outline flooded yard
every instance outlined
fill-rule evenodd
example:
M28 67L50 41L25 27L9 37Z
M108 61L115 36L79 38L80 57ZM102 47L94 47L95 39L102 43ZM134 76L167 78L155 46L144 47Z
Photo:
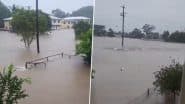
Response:
M23 77L27 77L31 78L32 83L30 85L26 83L24 87L29 95L26 99L20 101L20 104L62 104L60 103L69 104L87 104L89 96L89 75L90 67L83 64L82 58L78 56L73 56L70 58L66 56L63 57L57 56L56 57L50 58L45 67L42 65L38 65L32 69L23 71L19 70L16 71L16 74ZM14 64L16 68L17 67L24 67L26 61L28 61L39 58L60 53L63 52L67 54L74 55L75 53L75 45L76 43L73 30L68 29L66 30L57 30L53 31L48 35L40 36L40 49L41 53L37 55L36 46L36 41L34 41L30 48L31 49L26 49L23 42L20 41L21 37L20 37L15 34L7 32L1 31L0 32L0 68L4 67L10 64Z
M179 62L183 64L185 57L185 44L175 43L171 43L156 41L150 41L125 38L125 50L119 50L121 47L121 38L94 37L93 56L93 68L96 72L95 77L92 81L92 100L93 104L135 104L133 103L129 103L132 101L143 95L147 90L149 88L153 88L154 74L152 73L161 69L161 65L166 65L170 64L172 59L174 59ZM153 104L151 101L145 104ZM137 104L141 103L136 103Z

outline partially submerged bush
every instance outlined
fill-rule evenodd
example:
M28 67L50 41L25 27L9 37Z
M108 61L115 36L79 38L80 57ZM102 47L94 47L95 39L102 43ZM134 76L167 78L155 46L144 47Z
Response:
M12 74L15 72L13 65L9 65L7 69L3 69L2 73L1 71L0 74L0 104L12 104L16 103L16 104L19 102L17 101L26 97L28 97L28 94L25 93L25 90L22 90L22 86L24 83L25 82L30 83L30 80L26 78L27 79L21 78L20 78L17 76Z
M155 77L156 80L153 83L153 84L160 93L160 94L164 94L173 97L173 98L175 102L175 96L178 95L179 95L181 88L182 73L183 69L183 65L182 65L174 60L173 59L172 64L168 65L170 66L165 66L161 68L161 70L154 73Z

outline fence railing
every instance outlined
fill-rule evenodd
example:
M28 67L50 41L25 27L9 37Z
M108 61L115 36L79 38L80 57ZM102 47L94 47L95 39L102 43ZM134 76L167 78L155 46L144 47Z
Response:
M63 53L60 53L48 56L41 58L36 59L29 61L25 62L25 67L27 70L29 64L30 65L34 65L41 64L45 64L45 66L47 61L48 63L49 59L49 58L53 57L60 56L63 58L64 56L68 56L70 58L73 56L77 56L75 55L66 54L62 52Z

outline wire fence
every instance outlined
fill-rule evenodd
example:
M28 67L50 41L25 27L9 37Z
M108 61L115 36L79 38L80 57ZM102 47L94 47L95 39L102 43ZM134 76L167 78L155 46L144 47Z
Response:
M164 104L163 99L164 98L160 95L158 93L155 89L156 88L151 88L147 89L147 91L141 95L135 98L126 104Z

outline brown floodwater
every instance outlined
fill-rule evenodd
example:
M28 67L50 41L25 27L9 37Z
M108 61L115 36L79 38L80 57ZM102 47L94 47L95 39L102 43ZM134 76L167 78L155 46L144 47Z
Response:
M160 104L160 98L153 98L147 103L139 103L139 101L146 92L148 88L153 88L154 75L153 72L160 70L161 65L166 65L170 64L172 59L174 59L179 62L183 63L185 56L185 44L175 43L171 43L156 41L150 41L125 38L125 49L120 51L121 45L121 38L94 37L93 56L93 61L92 66L96 73L95 77L92 81L92 104ZM119 69L123 69L122 71Z
M17 68L16 74L22 77L27 77L31 78L32 84L25 84L24 87L29 95L27 98L20 101L20 104L62 104L60 103L67 104L87 104L89 100L89 75L90 67L84 64L82 58L78 56L75 56L70 58L66 56L63 57L58 56L50 58L45 67L43 65L39 65L29 70L18 70ZM14 64L15 67L24 67L25 62L30 60L47 56L63 52L67 54L74 55L75 53L75 44L76 44L74 36L74 30L55 30L57 31L52 31L52 33L48 35L40 36L40 49L41 53L37 55L36 46L36 41L34 41L30 48L31 49L26 49L23 42L20 41L21 38L15 34L7 32L0 31L0 68L4 67L10 64Z

